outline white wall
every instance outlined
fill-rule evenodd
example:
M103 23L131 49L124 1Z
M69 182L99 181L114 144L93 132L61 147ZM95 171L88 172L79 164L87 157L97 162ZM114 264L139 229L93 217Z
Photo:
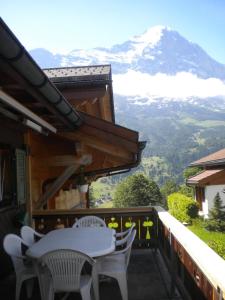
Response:
M204 215L208 215L209 210L214 206L214 201L213 201L218 191L220 196L222 201L223 201L223 205L225 205L225 193L222 192L225 191L225 185L210 185L205 187L205 201L202 203L203 207L203 213Z

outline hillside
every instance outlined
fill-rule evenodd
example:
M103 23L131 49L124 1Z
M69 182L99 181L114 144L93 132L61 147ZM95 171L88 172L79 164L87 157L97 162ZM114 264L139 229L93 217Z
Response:
M193 105L186 103L183 104L172 102L162 109L156 105L147 106L132 105L132 107L123 105L124 98L118 97L116 100L116 114L118 123L122 124L139 131L142 139L148 142L143 154L142 165L140 169L144 170L146 174L151 175L160 185L167 179L171 178L171 176L179 182L182 182L182 173L189 163L201 157L225 147L225 110L220 110L220 112L215 112L211 109L197 106L194 110Z

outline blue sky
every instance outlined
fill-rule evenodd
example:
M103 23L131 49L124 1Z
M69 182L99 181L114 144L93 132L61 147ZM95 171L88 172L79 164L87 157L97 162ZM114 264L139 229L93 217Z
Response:
M121 43L127 40L132 36L141 34L147 29L156 25L166 25L177 31L182 35L193 42L197 43L207 51L207 53L220 62L225 63L225 0L114 0L110 1L94 0L39 0L35 1L27 0L14 0L12 1L1 1L0 6L1 16L14 33L28 50L41 47L49 50L55 53L60 52L66 52L75 49L86 49L96 47L109 47L115 44Z

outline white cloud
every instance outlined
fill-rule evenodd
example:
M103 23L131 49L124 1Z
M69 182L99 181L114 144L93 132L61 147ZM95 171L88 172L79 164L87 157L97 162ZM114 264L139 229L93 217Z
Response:
M160 73L154 75L150 75L146 73L137 72L137 71L130 70L125 74L113 75L113 85L114 93L117 94L127 96L138 96L150 98L158 97L177 98L184 100L191 97L197 97L202 98L220 96L225 96L225 84L220 80L215 78L203 79L198 78L196 75L186 72L180 72L173 76Z

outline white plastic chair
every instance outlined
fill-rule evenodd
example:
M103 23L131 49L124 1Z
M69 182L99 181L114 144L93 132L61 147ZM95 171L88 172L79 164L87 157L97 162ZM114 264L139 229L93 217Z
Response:
M120 240L115 241L118 242L119 242L124 240L125 239L125 240L126 242L126 237L130 235L135 226L134 222L132 225L132 226L125 231L116 233L116 238L123 238ZM125 238L123 237L125 236Z
M96 216L86 216L79 219L74 223L72 227L74 228L81 227L106 227L106 224L103 219L100 218Z
M36 242L36 241L35 237L40 238L42 238L44 235L35 231L32 227L28 226L27 227L26 225L22 227L20 232L21 234L22 239L24 240L26 244L30 246Z
M62 249L49 252L43 255L39 260L39 264L42 268L46 268L50 274L51 278L50 284L48 286L48 290L47 294L48 296L48 300L54 300L54 294L60 292L80 292L82 300L91 300L90 290L92 281L92 275L81 275L82 270L85 263L86 262L93 266L94 260L88 256L80 252L72 250L66 250ZM43 290L43 287L40 288Z
M125 235L126 236L121 239L116 240L116 246L121 246L126 245L130 235L131 235L132 232L134 228L135 224L133 224L129 229L124 232L120 232L122 233L126 234ZM124 235L119 235L122 237Z
M14 234L9 234L4 237L3 245L4 249L6 252L11 258L14 268L16 275L16 295L14 299L19 300L21 288L23 282L26 281L26 286L27 294L28 298L30 298L32 294L33 286L33 282L32 278L36 277L36 274L33 267L31 262L26 261L26 257L22 254L22 247L29 247L20 237Z
M99 275L109 276L110 277L115 278L118 282L123 300L128 300L127 279L127 268L129 263L132 245L136 235L136 230L133 230L129 236L127 240L127 244L125 248L121 250L113 252L113 253L103 258L99 258L97 261L97 271Z

